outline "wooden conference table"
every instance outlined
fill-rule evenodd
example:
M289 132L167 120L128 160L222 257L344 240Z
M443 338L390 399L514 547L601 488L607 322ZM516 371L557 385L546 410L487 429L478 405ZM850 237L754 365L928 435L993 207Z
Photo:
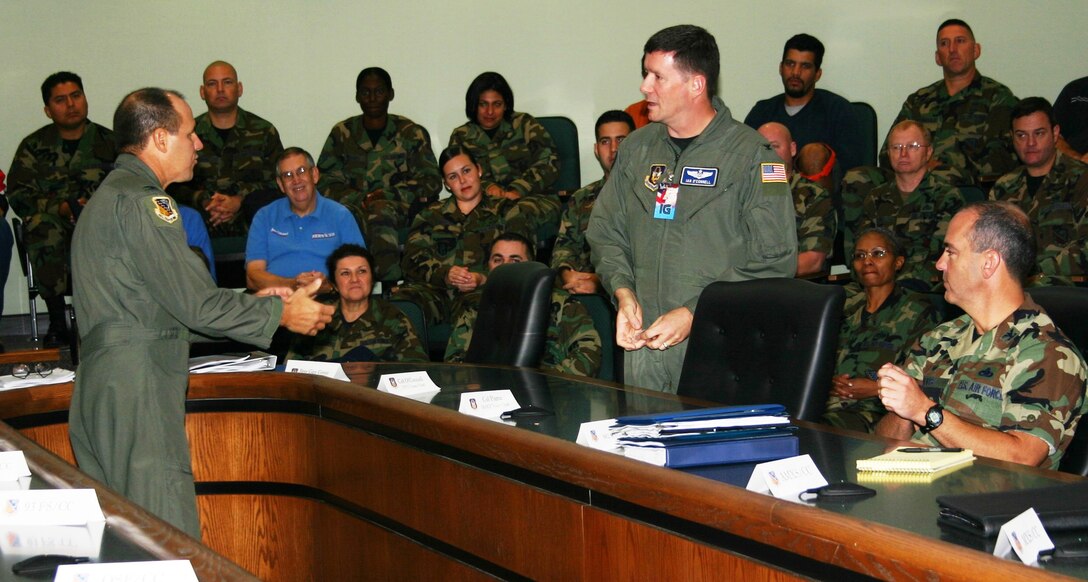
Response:
M1031 488L1078 481L1079 477L986 460L928 483L874 483L877 496L848 504L805 504L782 501L726 483L746 483L751 466L717 467L689 473L652 466L573 444L581 421L698 407L698 402L616 385L512 368L437 364L348 364L352 384L310 376L276 373L193 375L187 420L206 544L264 580L443 579L468 580L488 578L556 580L670 579L763 580L876 578L898 580L1050 579L1064 575L1088 579L1088 562L1055 564L1039 570L988 555L983 541L942 531L936 523L938 495ZM70 384L0 393L0 418L66 459L71 459L66 420ZM828 481L857 480L854 460L882 453L887 441L798 422L802 453L810 454ZM533 403L556 414L517 421L516 427L456 413L462 391L510 388L522 405ZM429 405L374 391L381 373L426 370L442 390Z

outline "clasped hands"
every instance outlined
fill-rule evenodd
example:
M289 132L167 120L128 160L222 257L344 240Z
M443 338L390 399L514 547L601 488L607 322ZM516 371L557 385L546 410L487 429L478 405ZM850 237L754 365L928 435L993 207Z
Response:
M644 347L656 350L665 350L686 340L690 333L694 314L687 308L682 306L669 311L661 315L647 329L642 327L642 310L633 292L628 289L619 289L616 293L618 308L616 327L616 340L618 345L630 352Z
M227 195L222 193L216 192L205 206L205 210L208 212L210 223L215 226L229 222L236 217L241 207L243 198L241 195Z
M463 266L455 265L448 270L446 277L446 281L448 285L457 289L461 292L466 293L474 290L482 286L486 281L486 276L480 273L473 272Z

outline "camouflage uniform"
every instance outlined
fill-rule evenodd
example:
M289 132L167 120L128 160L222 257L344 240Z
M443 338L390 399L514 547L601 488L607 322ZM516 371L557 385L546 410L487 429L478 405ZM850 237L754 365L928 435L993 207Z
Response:
M830 192L812 181L795 174L790 183L796 215L798 247L798 253L816 251L824 253L830 258L837 230L837 217Z
M405 283L398 287L394 297L417 302L430 322L448 321L454 301L462 294L446 284L446 277L451 267L458 265L469 268L473 272L486 274L488 253L493 240L504 231L504 216L513 204L510 200L489 197L485 196L467 216L461 212L453 196L431 204L420 212L413 221L402 261Z
M602 179L576 191L571 197L562 215L557 238L552 252L551 267L555 269L566 268L580 272L593 272L593 266L590 259L590 247L585 235L594 203L606 180Z
M558 158L554 142L543 126L529 114L515 112L510 120L503 119L491 138L478 123L470 122L456 128L451 135L449 145L461 145L470 151L483 169L482 184L485 191L491 184L497 184L505 190L514 190L521 195L513 211L531 225L530 240L535 240L537 231L549 227L554 231L559 221L560 203L551 186L558 176Z
M939 323L938 314L930 302L923 297L897 286L874 313L866 312L866 301L855 302L845 311L839 334L839 345L835 375L847 374L851 377L877 379L876 372L884 363L898 363L921 334L930 330ZM841 428L870 432L886 411L879 399L875 397L858 400L830 396L823 421Z
M61 297L69 289L69 262L73 223L59 214L61 203L78 198L89 198L112 168L117 153L112 131L88 120L74 155L65 153L58 129L52 123L27 136L19 145L10 169L7 194L12 209L24 221L26 246L42 298Z
M231 196L245 196L262 191L278 192L275 160L284 149L277 130L271 123L254 114L239 108L236 124L228 132L225 140L212 124L208 112L196 117L196 132L204 145L190 181L171 185L167 191L182 204L191 206L202 213L211 238L246 236L248 224L241 210L230 222L212 226L205 208L216 192Z
M377 142L371 141L361 115L344 120L332 128L319 157L318 166L321 172L320 189L327 196L346 206L358 216L362 230L375 256L377 277L382 280L400 279L400 246L399 229L407 227L409 207L417 200L428 202L436 200L442 186L442 180L430 142L429 134L423 127L402 116L389 114L386 126Z
M554 289L551 298L550 310L551 316L547 332L545 350L540 366L543 369L575 375L594 377L599 372L602 359L602 341L586 308L572 297L570 293L560 289ZM470 343L482 292L477 291L464 297L459 314L453 320L453 326L444 359L449 362L463 362Z
M919 90L907 98L892 126L907 119L919 122L932 134L934 157L959 176L951 174L945 176L953 184L958 186L977 185L982 181L993 180L1017 166L1016 158L1006 135L1011 124L1011 111L1019 101L1006 86L977 73L972 82L953 96L949 95L943 79ZM886 140L880 154L881 165L888 166Z
M1085 275L1088 270L1088 217L1088 165L1059 152L1052 168L1033 195L1028 193L1026 168L1022 167L1001 177L990 192L990 199L1014 202L1027 213L1035 230L1038 250L1038 269L1051 284L1060 282L1070 284L1069 276Z
M366 312L353 322L347 322L343 317L339 302L336 303L332 321L315 336L294 335L287 359L302 359L322 361L336 361L358 347L365 347L374 354L376 361L409 361L424 362L429 360L423 345L409 319L396 307L378 298L371 298Z
M1078 418L1085 410L1086 364L1079 352L1042 309L1027 295L1023 304L1004 321L977 339L973 320L967 314L945 323L920 338L910 350L904 369L917 381L928 397L943 404L946 414L954 414L973 424L1002 431L1019 430L1043 439L1050 448L1050 455L1041 467L1056 469L1066 447L1072 439ZM912 440L938 445L936 438L915 431Z
M906 264L898 276L900 280L915 279L931 287L938 273L935 264L943 251L944 236L953 215L965 205L959 190L949 185L945 180L930 171L915 190L904 199L894 180L875 188L863 202L861 216L855 225L847 224L848 234L848 248L852 248L856 234L869 227L882 227L894 232L902 245Z

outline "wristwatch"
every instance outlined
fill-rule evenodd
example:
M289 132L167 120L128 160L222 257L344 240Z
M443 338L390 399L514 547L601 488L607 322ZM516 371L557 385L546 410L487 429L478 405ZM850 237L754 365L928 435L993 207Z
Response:
M926 434L937 428L942 424L944 419L943 406L939 404L935 404L925 413L925 425L920 430L921 433Z

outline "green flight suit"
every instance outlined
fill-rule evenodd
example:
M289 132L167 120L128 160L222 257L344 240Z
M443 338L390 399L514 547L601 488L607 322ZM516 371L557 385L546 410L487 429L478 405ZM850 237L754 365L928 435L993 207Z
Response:
M633 290L642 308L643 328L648 328L658 317L678 307L686 307L693 313L702 290L713 281L733 281L774 277L794 277L797 263L797 234L794 204L785 175L785 166L756 131L734 120L722 100L714 98L712 104L717 113L709 125L682 150L668 135L666 126L657 122L641 128L622 142L614 167L592 211L587 232L594 265L605 289L611 294L622 287ZM676 393L688 341L663 350L641 349L625 354L625 383ZM664 184L679 184L674 205L658 202L658 189Z
M130 153L119 155L116 165L83 211L73 237L74 304L79 316L82 348L70 413L70 437L77 462L83 471L198 539L200 532L185 424L185 402L188 380L187 360L191 333L227 337L240 342L268 346L282 316L283 302L277 298L260 298L216 287L203 263L189 250L175 201L164 192L151 169Z

